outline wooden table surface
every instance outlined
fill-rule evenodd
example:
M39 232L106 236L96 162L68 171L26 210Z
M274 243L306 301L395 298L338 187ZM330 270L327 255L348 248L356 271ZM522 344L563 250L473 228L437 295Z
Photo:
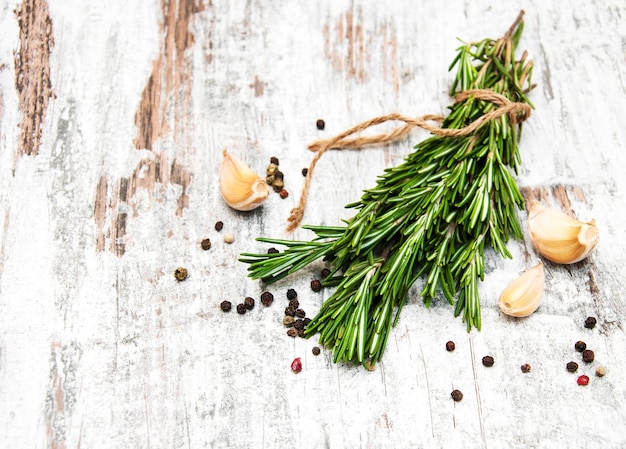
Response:
M444 2L342 1L325 2L173 0L105 1L3 0L0 9L0 445L4 448L602 448L626 448L625 222L626 109L626 6L622 0L494 2L484 0ZM510 319L498 311L498 295L510 280L534 264L538 257L529 240L511 242L512 261L487 252L485 281L481 285L483 330L469 332L444 299L425 309L414 287L382 361L374 371L332 362L331 353L311 354L318 339L289 338L282 323L287 288L297 289L302 306L311 317L331 291L312 292L308 283L318 275L322 262L268 288L277 296L272 307L258 306L244 316L220 311L219 302L259 296L266 287L246 277L246 266L236 260L241 252L266 250L256 236L287 238L286 219L305 181L300 171L313 157L305 146L314 139L332 136L370 117L395 112L407 115L446 114L452 76L447 70L459 41L501 36L522 7L527 11L521 46L535 60L533 110L520 142L523 165L516 179L525 194L586 220L594 217L601 232L600 244L587 260L567 267L546 263L547 285L542 307L527 319ZM356 151L328 152L320 162L313 178L305 223L335 225L351 215L343 206L359 198L385 167L397 165L427 133L419 130L396 144ZM278 156L290 197L283 199L273 193L262 207L250 213L236 213L221 200L217 175L224 147L262 174L271 156ZM573 346L581 339L597 354L593 364L583 364ZM172 275L177 267L187 267L190 278L178 283ZM289 368L294 357L302 358L303 371L295 376ZM590 330L582 325L588 316L598 317L598 326ZM570 359L581 363L577 375L565 370ZM590 374L588 387L576 385L578 374ZM480 364L486 354L496 358L492 369ZM450 400L453 388L464 392L461 403ZM308 239L309 231L298 229L290 237ZM214 243L207 252L199 244L206 237ZM594 376L599 364L608 370L604 378ZM447 340L456 341L456 352L445 351ZM230 246L222 240L227 232L236 238ZM323 132L315 127L319 117L327 123ZM531 373L520 372L523 362L532 365Z

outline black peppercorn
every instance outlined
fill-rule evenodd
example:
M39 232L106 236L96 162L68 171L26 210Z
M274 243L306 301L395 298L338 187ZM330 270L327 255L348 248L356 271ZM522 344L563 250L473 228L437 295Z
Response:
M186 268L180 267L175 270L174 275L175 279L180 282L185 280L188 276L188 271Z
M223 312L228 312L231 310L232 306L232 305L230 301L225 300L220 303L220 307Z
M274 175L275 179L279 179L284 180L284 173L282 171L278 170L274 173Z
M489 367L493 366L495 362L493 357L490 356L486 356L482 358L482 364L487 367Z
M446 344L446 350L450 352L455 350L455 343L452 341L448 341Z
M245 314L247 309L245 304L241 303L236 306L236 309L239 314Z
M310 284L311 288L314 292L318 292L321 291L322 287L322 285L321 281L317 279L313 279Z
M325 268L321 270L321 277L324 279L330 275L331 274L331 270L327 268Z
M303 321L306 327L307 325L308 327L308 325L311 321L311 319L309 318L304 318Z
M287 298L290 300L298 297L296 290L291 288L287 290Z
M308 168L303 168L302 170L302 174L305 178L307 176L308 172Z
M296 311L297 310L291 307L286 307L285 310L285 315L290 316L295 316Z
M222 221L217 221L215 224L215 230L219 232L220 231L222 230L224 225Z
M272 187L275 192L279 193L284 187L284 183L282 179L275 179L272 183Z
M522 373L527 373L531 371L531 366L528 364L522 364L520 368L521 368Z
M279 159L276 157L272 156L270 159L270 163L277 165L279 165Z
M325 126L325 121L322 119L318 119L316 122L316 126L318 130L324 130Z
M201 248L204 250L209 250L211 247L211 243L210 239L206 238L201 241Z
M578 364L575 362L571 361L567 363L566 366L567 371L572 373L576 372L578 368Z
M587 318L586 319L584 325L585 328L592 329L596 326L597 322L596 318L594 317L589 317Z
M261 302L264 306L268 306L271 305L274 299L274 297L272 293L268 291L266 291L261 294Z
M305 311L302 309L297 309L295 312L295 316L299 317L300 318L304 318L306 315Z
M583 352L586 348L586 343L582 341L578 341L575 343L575 347L576 351L581 352Z
M245 307L249 310L253 309L255 304L255 300L251 297L247 297L244 299L244 303Z
M274 254L279 253L279 250L273 247L272 247L267 250L267 254Z
M316 346L312 348L312 352L315 356L319 355L321 351L319 347Z
M299 331L298 329L298 337L305 338L306 338L305 330L304 329L300 329Z
M587 349L582 352L582 358L584 362L589 363L593 362L595 357L594 352L591 350L590 350Z
M287 330L287 335L291 337L296 337L298 335L298 331L295 328L291 327Z
M300 304L298 299L296 298L289 300L289 307L294 309L298 309Z
M462 392L459 390L456 389L452 391L451 394L452 399L456 402L458 402L462 400L463 396Z
M293 324L293 327L297 329L297 330L301 330L305 328L304 323L302 319L296 319Z

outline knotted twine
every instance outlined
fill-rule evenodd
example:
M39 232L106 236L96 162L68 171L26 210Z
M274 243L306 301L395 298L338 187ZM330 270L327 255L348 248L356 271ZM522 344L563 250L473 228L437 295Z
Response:
M499 107L483 115L463 128L441 128L428 122L442 122L444 117L437 115L426 115L416 118L407 117L397 113L380 116L363 122L330 139L319 139L309 144L308 149L316 153L310 163L299 201L298 206L292 209L288 221L287 232L292 232L299 226L304 216L308 193L315 167L325 152L331 149L355 149L374 144L389 143L403 138L415 127L421 128L435 135L447 137L460 137L469 135L486 123L507 114L511 123L519 123L524 121L530 116L531 110L530 106L525 103L511 101L502 95L488 89L476 89L459 92L455 97L455 103L463 102L471 98L488 101ZM404 124L387 133L370 136L347 138L354 134L388 121L402 121Z

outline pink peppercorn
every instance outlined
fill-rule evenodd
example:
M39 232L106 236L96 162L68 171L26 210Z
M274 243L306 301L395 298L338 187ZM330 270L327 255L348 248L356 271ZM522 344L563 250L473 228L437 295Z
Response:
M577 382L578 385L584 386L588 385L589 381L589 377L586 375L582 375L578 377Z
M291 369L294 374L296 374L302 371L302 366L301 359L298 357L293 360L291 364Z

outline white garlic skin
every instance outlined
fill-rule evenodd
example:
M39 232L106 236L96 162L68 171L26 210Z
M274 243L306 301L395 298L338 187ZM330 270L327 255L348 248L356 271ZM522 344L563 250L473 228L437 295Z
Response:
M599 233L594 220L583 222L573 218L557 209L549 208L536 201L532 201L529 207L528 227L533 245L542 256L551 261L560 264L569 264L581 261L591 253L599 241Z
M545 288L545 276L543 264L541 260L536 266L526 271L510 283L503 291L499 299L499 307L502 312L510 316L519 317L525 317L530 315L537 310L542 301Z
M232 208L241 211L250 211L260 206L267 198L269 194L269 189L266 180L261 178L240 160L236 157L224 150L219 179L221 194L226 203Z

